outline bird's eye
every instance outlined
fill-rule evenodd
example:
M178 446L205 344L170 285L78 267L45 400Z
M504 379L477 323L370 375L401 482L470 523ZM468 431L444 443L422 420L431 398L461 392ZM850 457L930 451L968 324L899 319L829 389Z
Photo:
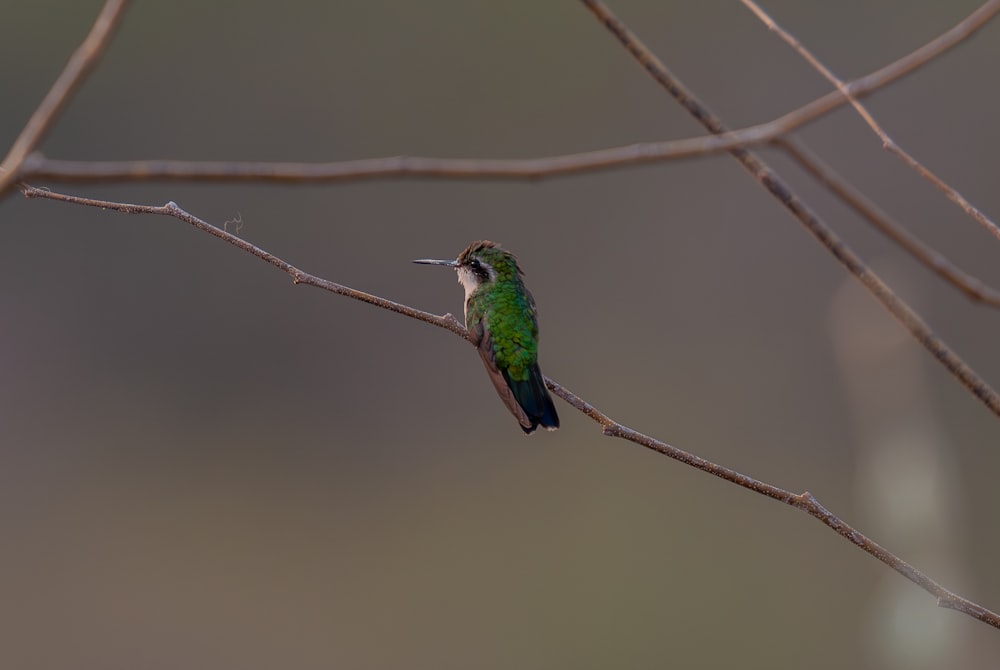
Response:
M475 270L481 270L482 268L481 264L478 260L474 259L470 264L471 268Z

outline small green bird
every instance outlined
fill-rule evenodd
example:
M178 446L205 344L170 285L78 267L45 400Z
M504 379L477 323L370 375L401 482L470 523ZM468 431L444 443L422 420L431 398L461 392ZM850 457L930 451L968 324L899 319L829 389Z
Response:
M527 435L531 433L540 425L552 431L559 427L559 418L537 362L538 330L534 300L522 281L523 274L514 255L504 250L494 242L484 240L471 243L455 260L420 259L412 262L453 267L457 272L459 281L465 289L465 320L467 328L497 392Z

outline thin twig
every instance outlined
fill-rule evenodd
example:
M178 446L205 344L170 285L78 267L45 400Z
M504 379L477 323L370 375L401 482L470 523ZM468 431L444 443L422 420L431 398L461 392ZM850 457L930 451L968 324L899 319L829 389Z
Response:
M805 170L889 238L936 274L972 300L1000 308L1000 292L961 270L945 257L913 235L894 220L866 196L840 176L801 143L788 138L778 138L773 144L782 149Z
M467 339L467 331L451 314L441 317L323 279L305 272L233 234L195 217L171 202L161 206L156 206L121 203L61 194L27 185L22 185L23 194L29 198L41 198L117 211L132 214L150 214L174 217L225 241L289 274L295 283L318 287L331 292L375 305L382 308L447 329Z
M729 151L758 182L770 193L853 275L857 278L888 311L968 390L996 415L1000 418L1000 395L937 336L915 311L893 292L829 226L797 197L783 180L757 156L748 150L737 148ZM595 15L644 69L711 133L723 133L727 128L704 104L675 77L647 46L618 19L601 0L580 0Z
M414 176L455 179L536 179L713 154L772 141L848 102L842 91L834 91L769 122L715 135L670 141L643 143L566 155L525 159L465 159L402 156L322 163L141 160L137 161L70 161L51 159L37 153L29 157L22 168L22 178L64 182L176 180L281 182L288 183L323 183ZM899 79L958 45L981 28L1000 11L1000 0L991 0L949 30L905 56L846 85L847 91L856 98L865 96Z
M605 435L626 440L732 483L806 512L866 552L875 557L936 597L940 604L967 614L1000 629L1000 615L954 593L840 519L825 508L808 492L797 494L761 481L710 461L624 426L555 381L546 377L546 384L556 395L600 425ZM468 341L468 332L452 315L437 316L309 274L272 254L187 212L172 202L159 206L140 205L92 199L57 193L25 185L23 194L30 198L41 198L117 211L129 214L150 214L174 217L227 242L289 274L295 283L313 286L374 305L446 329Z
M890 137L873 116L850 91L847 84L840 79L813 54L796 38L781 27L753 0L742 0L743 4L753 12L755 16L804 58L807 62L840 91L875 134L880 138L883 148L890 152L945 194L947 198L957 205L965 212L984 227L996 238L1000 240L1000 227L958 192L902 148Z
M0 166L0 198L4 195L15 181L20 180L20 168L26 157L36 148L59 114L63 110L73 94L97 63L105 50L128 5L129 0L107 0L97 17L88 35L72 55L65 67L14 142Z

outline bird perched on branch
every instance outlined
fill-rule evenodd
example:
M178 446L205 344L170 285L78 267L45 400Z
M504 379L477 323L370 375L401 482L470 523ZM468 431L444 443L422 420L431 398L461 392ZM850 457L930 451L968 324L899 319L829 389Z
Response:
M523 282L523 274L514 255L500 247L497 243L484 240L471 243L455 260L419 259L415 263L446 266L454 268L465 291L465 324L498 394L527 435L540 426L553 431L560 426L558 416L537 362L538 330L534 300Z

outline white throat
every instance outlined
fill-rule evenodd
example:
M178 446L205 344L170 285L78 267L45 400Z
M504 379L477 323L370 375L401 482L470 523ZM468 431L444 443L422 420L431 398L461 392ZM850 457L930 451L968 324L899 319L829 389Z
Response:
M463 267L458 267L457 270L458 281L463 286L465 293L465 305L467 309L469 299L479 285L474 274L469 268Z

